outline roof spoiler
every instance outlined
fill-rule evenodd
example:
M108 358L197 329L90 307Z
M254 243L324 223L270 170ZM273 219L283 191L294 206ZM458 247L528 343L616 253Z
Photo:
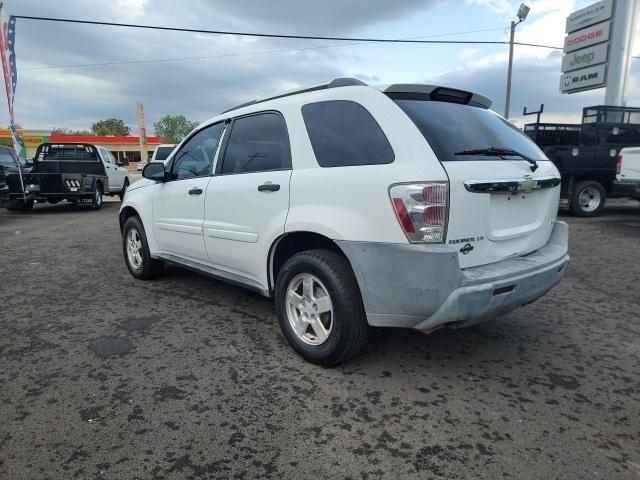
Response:
M392 84L382 88L382 91L392 97L401 97L406 98L415 96L415 99L423 99L427 95L430 100L464 104L489 109L493 102L486 97L472 92L446 87L418 84Z

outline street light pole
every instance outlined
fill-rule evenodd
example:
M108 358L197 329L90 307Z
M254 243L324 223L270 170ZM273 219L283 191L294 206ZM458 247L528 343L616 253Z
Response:
M514 38L515 30L517 23L512 20L511 25L509 47L509 53L508 66L507 81L506 92L505 107L504 116L507 120L509 118L511 89L512 75L513 54L514 48Z
M530 8L523 3L519 7L517 14L519 20L518 22L512 21L510 31L509 54L507 80L504 117L507 119L509 118L511 92L512 72L513 62L514 40L515 30L517 25L525 20L529 12Z

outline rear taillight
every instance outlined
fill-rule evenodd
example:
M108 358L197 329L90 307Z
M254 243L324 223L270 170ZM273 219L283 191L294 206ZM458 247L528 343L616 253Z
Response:
M390 193L392 204L400 225L410 242L417 243L444 243L447 223L448 191L448 186L446 182L434 183L422 183L393 185L390 189Z
M621 168L623 159L623 155L618 155L616 159L616 175L619 175L621 172Z

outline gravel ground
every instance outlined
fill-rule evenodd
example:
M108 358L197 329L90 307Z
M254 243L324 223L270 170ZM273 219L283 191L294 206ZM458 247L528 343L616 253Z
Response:
M30 214L0 213L1 277L0 349L0 479L70 478L131 479L226 478L343 478L360 479L391 478L640 479L640 209L637 203L616 203L597 219L564 218L571 224L571 262L568 277L543 299L503 318L471 328L428 336L414 331L374 329L364 353L340 368L324 369L300 360L282 338L270 299L185 271L170 268L160 280L142 283L129 276L123 261L117 219L118 202L106 202L102 211L77 211L66 205L38 206Z

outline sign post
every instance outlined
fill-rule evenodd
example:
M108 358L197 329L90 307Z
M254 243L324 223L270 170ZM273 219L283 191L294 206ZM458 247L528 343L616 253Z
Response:
M614 15L614 23L616 27L612 32L610 46L610 57L608 69L609 70L605 98L605 105L625 106L625 95L632 57L632 52L636 21L638 13L638 8L640 4L639 0L617 0Z
M136 101L137 113L137 118L139 130L140 161L147 163L148 159L147 138L145 124L143 105L140 101Z

